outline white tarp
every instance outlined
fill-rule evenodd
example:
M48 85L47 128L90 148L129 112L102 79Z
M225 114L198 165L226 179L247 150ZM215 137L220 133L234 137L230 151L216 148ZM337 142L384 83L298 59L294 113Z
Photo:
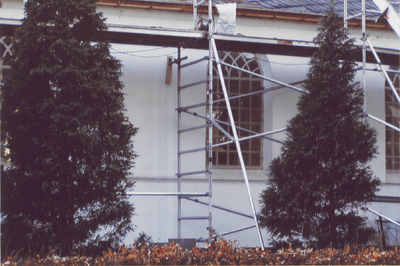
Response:
M216 4L216 7L219 13L219 16L217 22L216 33L219 34L226 34L235 35L236 17L236 11L237 3L227 3L225 4Z

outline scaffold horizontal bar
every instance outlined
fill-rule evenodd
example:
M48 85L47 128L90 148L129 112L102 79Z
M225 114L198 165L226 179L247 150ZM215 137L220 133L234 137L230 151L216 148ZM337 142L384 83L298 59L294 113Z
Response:
M226 136L232 141L234 141L234 137L229 134L224 128L220 126L218 122L216 120L212 119L211 121L214 126L216 127Z
M245 217L252 219L253 219L253 216L227 208L220 206L212 204L212 207L216 209L222 210L228 212ZM208 206L209 204L208 202L204 202L197 199L193 199L185 197L184 198L184 199L198 203L204 205Z
M182 112L183 112L187 114L188 114L201 118L208 120L209 120L209 118L203 115L201 115L196 112L191 112L186 110L182 110Z
M207 146L203 147L194 149L184 150L177 153L180 155L187 154L191 153L200 152L208 149L208 147Z
M205 80L201 80L196 82L190 83L179 87L179 89L182 89L180 90L195 86L201 84L208 82L208 81L206 78Z
M205 56L205 57L189 62L185 64L183 64L182 63L181 68L184 68L198 63L202 62L206 60L208 60L208 56Z
M400 128L394 126L390 124L385 121L378 118L369 114L368 113L368 117L369 117L374 120L376 120L376 121L381 123L399 132L400 132Z
M183 217L177 218L180 220L207 220L210 218L207 216L185 216L187 217Z
M282 132L286 130L286 128L281 129L277 130L262 133L256 134L255 134L251 136L240 138L237 140L242 141L243 141L251 139L260 137L264 137L268 135L274 134ZM226 142L220 143L212 145L212 148L220 147L223 146L228 145L233 143L233 141L228 141ZM275 141L283 143L283 142L277 140L273 140Z
M366 68L366 70L371 71L383 72L382 71L382 70L375 68ZM394 70L386 69L386 72L391 73L400 73L400 71L398 70Z
M184 106L177 109L179 111L186 110L194 108L206 106L207 104L207 102L203 102L201 103L195 104L187 106Z
M363 14L359 13L354 15L353 15L346 18L345 20L348 21L361 16Z
M222 236L235 233L238 232L250 229L255 227L257 226L254 225L250 226L244 227L229 231L222 233L221 232L221 236Z
M204 197L209 195L209 192L202 193L192 192L194 193L180 192L128 192L126 193L130 196L172 196L191 197Z
M399 104L400 104L400 97L395 87L394 86L392 81L385 70L382 66L382 62L381 62L379 57L369 39L367 39L367 41L368 45L372 52L383 74L393 93Z
M202 126L197 126L183 129L181 129L177 132L179 133L183 133L192 131L200 129L203 129L207 127L207 125L200 125Z
M195 9L196 8L202 5L205 1L203 0L199 2L194 5Z
M209 170L198 170L200 171L185 172L181 173L177 173L178 178L179 177L184 176L194 175L201 174L209 173Z
M234 69L247 73L260 78L271 82L288 88L304 93L308 93L309 92L303 89L299 88L298 88L289 84L282 82L279 81L250 71L243 69L227 63L220 61L220 64L223 65L227 66Z
M249 93L247 93L235 96L229 97L229 100L239 99L241 98L250 96L258 94L266 93L272 91L273 91L284 88L286 87L282 85L278 85L280 86L275 86L270 88L266 88L262 90ZM204 102L196 104L182 107L176 110L183 111L194 108L205 106L209 104L208 102ZM289 83L289 85L293 86L296 85L303 83L305 81L296 81L298 82ZM213 101L214 105L216 103L225 102L225 99L220 99L219 100L215 100Z
M386 220L390 222L395 225L400 227L400 223L399 223L394 220L379 213L369 208L363 208L363 209L368 211L380 217L381 217Z
M278 143L283 144L284 142L280 140L278 140L274 139L266 136L269 134L263 133L258 133L247 129L242 127L238 127L238 125L236 128L243 131L256 135L257 134L261 134L264 136L260 136L261 137ZM230 144L233 143L230 141L214 145L212 148L213 148ZM214 120L217 122L221 124L228 125L226 126L231 126L230 123L218 120Z
M240 138L241 141L246 140L247 140L259 137L263 137L263 136L275 134L280 133L286 131L286 128L282 128L282 129L275 130L262 133L256 134L251 136Z

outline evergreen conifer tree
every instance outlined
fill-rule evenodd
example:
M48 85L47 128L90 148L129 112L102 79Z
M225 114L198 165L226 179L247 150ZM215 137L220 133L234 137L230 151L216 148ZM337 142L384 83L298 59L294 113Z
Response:
M15 37L15 55L10 68L5 74L2 90L2 129L3 143L9 150L10 168L2 173L2 253L29 247L25 252L38 252L43 248L53 248L67 255L73 248L101 240L117 243L133 228L131 221L134 209L128 199L127 190L134 186L128 178L135 154L132 148L132 138L137 131L124 114L123 84L120 80L121 72L121 63L109 54L109 43L97 42L98 34L107 29L101 14L96 12L95 0L34 0L26 2L25 11L26 16Z
M358 208L370 200L377 190L379 182L367 164L376 154L376 131L365 122L366 115L363 109L363 91L357 83L353 83L355 73L354 50L354 40L349 38L333 8L324 17L318 34L314 41L320 47L310 60L311 65L305 84L307 92L301 96L298 103L298 112L289 122L287 129L287 137L281 149L281 155L272 161L269 169L270 185L261 194L261 212L259 218L261 226L270 230L272 236L291 241L300 240L316 244L321 248L329 246L341 247L346 244L365 240L362 227L363 221L358 214Z

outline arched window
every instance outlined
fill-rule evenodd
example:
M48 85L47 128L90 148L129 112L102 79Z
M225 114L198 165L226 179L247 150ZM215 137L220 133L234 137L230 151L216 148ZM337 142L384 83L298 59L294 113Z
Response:
M256 77L248 73L226 66L222 66L223 75L227 89L234 118L238 133L239 138L250 136L255 133L259 133L263 131L263 106L262 79ZM233 136L229 122L229 118L221 85L218 75L216 64L214 63L213 97L214 101L213 108L213 116L217 121L221 121L220 125L229 135ZM252 54L232 52L219 52L220 61L261 75L261 67L256 57ZM262 142L260 138L255 138L240 142L243 156L245 163L248 168L258 169L262 168ZM217 168L239 168L240 166L235 144L231 144L222 146L213 149L213 165ZM223 131L214 126L213 131L213 144L222 143L230 140Z
M394 130L386 126L386 171L393 172L400 173L400 132ZM400 127L400 105L396 98L388 83L386 81L385 92L385 102L386 118L386 122L387 122L397 127ZM400 73L389 73L389 75L392 80L394 86L400 95Z

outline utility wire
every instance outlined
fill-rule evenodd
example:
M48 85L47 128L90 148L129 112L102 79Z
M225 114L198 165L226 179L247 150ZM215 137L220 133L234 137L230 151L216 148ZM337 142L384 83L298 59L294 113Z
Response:
M158 58L163 57L177 53L177 51L167 53L159 55L139 55L136 53L149 52L164 49L168 49L168 47L160 47L151 49L134 51L121 51L112 47L112 51L113 50L115 51L110 53L115 54L121 54L129 56L137 57L142 58L147 58L149 59L154 58Z

